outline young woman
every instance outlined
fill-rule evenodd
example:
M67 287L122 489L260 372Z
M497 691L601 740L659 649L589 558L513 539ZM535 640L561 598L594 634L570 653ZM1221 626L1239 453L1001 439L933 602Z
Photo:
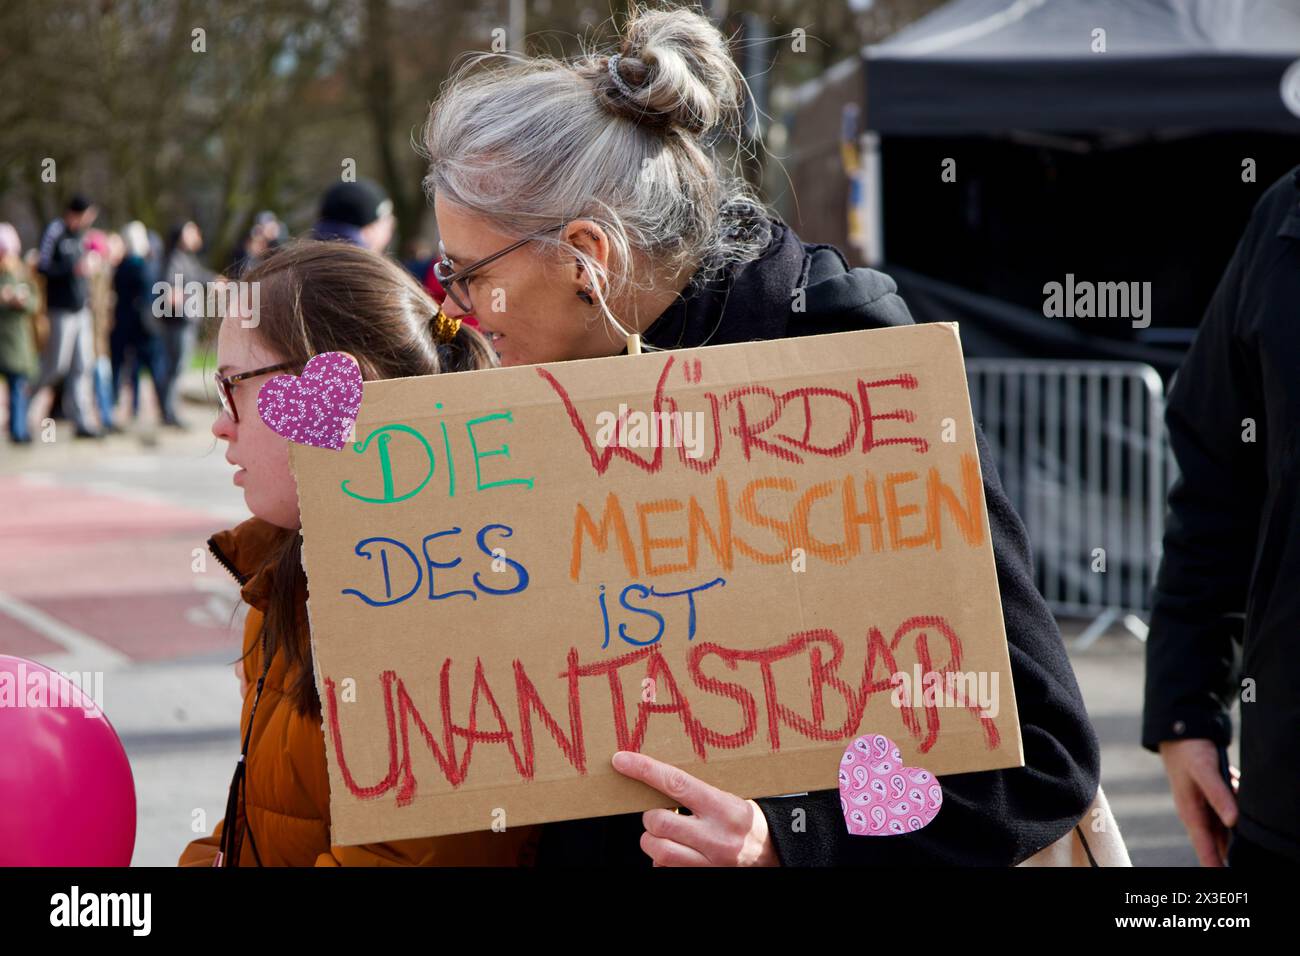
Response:
M618 51L566 60L483 54L470 60L445 86L431 113L423 142L430 164L426 185L433 198L444 257L437 270L449 316L474 313L506 366L619 354L628 331L640 332L645 347L666 349L911 324L912 318L887 275L852 268L832 246L804 244L782 221L767 214L737 174L740 139L744 82L718 29L696 11L680 8L631 12ZM976 434L1023 741L1023 768L945 776L943 812L924 830L886 840L848 836L834 789L788 798L740 799L643 755L620 755L614 767L657 788L696 811L690 816L663 811L546 825L537 861L682 865L925 863L1004 865L1019 863L1073 830L1099 789L1099 748L1055 621L1035 587L1025 529L1005 496L983 436ZM801 830L790 825L794 810L805 811Z
M179 859L182 866L508 865L526 862L537 835L536 827L357 846L330 845L329 781L306 617L306 579L301 567L298 505L286 440L267 428L255 408L259 388L274 374L300 374L309 358L322 352L345 351L356 359L366 381L477 369L496 364L481 335L444 315L419 283L397 264L346 243L305 241L283 246L242 278L260 284L256 323L241 315L225 316L218 333L218 389L223 407L211 430L224 443L252 518L209 539L211 553L239 582L243 599L250 605L245 628L243 659L235 666L245 689L240 733L244 753L229 791L226 815L211 836L191 842Z

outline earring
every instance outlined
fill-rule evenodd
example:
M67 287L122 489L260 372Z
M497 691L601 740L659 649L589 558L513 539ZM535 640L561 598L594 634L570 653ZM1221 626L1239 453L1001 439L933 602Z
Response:
M592 296L593 286L589 283L584 289L574 293L587 304L594 305L594 300ZM584 267L580 259L574 258L579 272L583 271Z

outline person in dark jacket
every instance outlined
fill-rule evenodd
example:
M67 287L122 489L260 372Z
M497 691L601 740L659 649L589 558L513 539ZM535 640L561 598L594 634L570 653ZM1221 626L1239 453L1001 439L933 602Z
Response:
M139 417L140 375L142 367L148 368L160 411L165 407L167 374L159 323L152 313L153 287L157 278L151 260L150 239L143 223L132 221L121 230L127 253L114 271L113 286L115 295L114 318L109 340L112 375L111 391L113 404L117 403L124 373L129 377L132 391L132 418Z
M188 427L179 415L180 386L197 343L207 299L206 295L190 295L188 289L192 282L205 286L217 278L216 274L202 263L199 256L203 248L203 239L199 226L194 221L186 221L172 228L163 273L159 281L165 285L163 293L171 298L170 307L154 310L153 315L161 314L160 339L165 358L166 379L162 412L164 425L181 429Z
M50 330L43 356L40 376L31 387L29 399L59 382L63 383L63 414L74 423L76 437L98 437L100 433L91 428L89 415L92 365L94 361L94 332L86 278L95 268L95 254L84 249L83 234L96 219L97 209L86 197L77 194L70 199L62 216L49 224L42 236L38 269L46 280L46 307Z
M869 269L851 269L833 246L804 244L781 220L769 216L711 150L712 135L740 128L743 81L717 28L705 17L685 9L638 12L628 22L618 54L590 54L565 66L509 58L495 70L454 75L433 107L423 138L443 255L438 268L449 316L475 315L506 366L620 354L628 333L640 333L647 348L669 349L911 324L912 320L891 279ZM881 840L849 836L836 790L753 800L722 792L645 754L618 756L614 769L654 786L695 811L688 817L667 810L547 824L539 848L538 864L803 865L928 863L1016 865L1071 831L1099 790L1099 747L1054 619L1034 585L1026 533L1003 491L987 445L976 432L1026 765L1021 768L944 776L944 811L920 831ZM791 826L794 809L803 809L804 828Z
M1165 414L1170 440L1181 474L1169 495L1169 511L1148 639L1142 745L1162 756L1178 811L1203 866L1300 863L1300 591L1300 293L1300 170L1299 166L1262 196L1208 307L1193 344L1171 387ZM1241 700L1241 771L1237 781L1225 753L1232 736L1231 704Z

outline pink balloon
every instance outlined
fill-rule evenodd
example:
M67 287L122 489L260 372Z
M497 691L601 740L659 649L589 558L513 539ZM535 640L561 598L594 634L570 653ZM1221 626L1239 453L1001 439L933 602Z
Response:
M113 727L91 699L68 680L40 663L0 654L0 866L128 866L135 843L136 807L133 779L128 758Z

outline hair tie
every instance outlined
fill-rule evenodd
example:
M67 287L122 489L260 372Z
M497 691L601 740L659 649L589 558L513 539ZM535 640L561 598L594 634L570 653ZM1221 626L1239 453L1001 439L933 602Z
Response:
M609 57L607 67L611 80L620 91L627 97L631 99L635 99L635 92L631 86L622 78L618 71L617 66L622 57L622 53L616 53Z
M433 319L433 329L434 337L437 341L448 343L453 341L460 330L461 322L460 318L453 318L447 315L440 306Z

